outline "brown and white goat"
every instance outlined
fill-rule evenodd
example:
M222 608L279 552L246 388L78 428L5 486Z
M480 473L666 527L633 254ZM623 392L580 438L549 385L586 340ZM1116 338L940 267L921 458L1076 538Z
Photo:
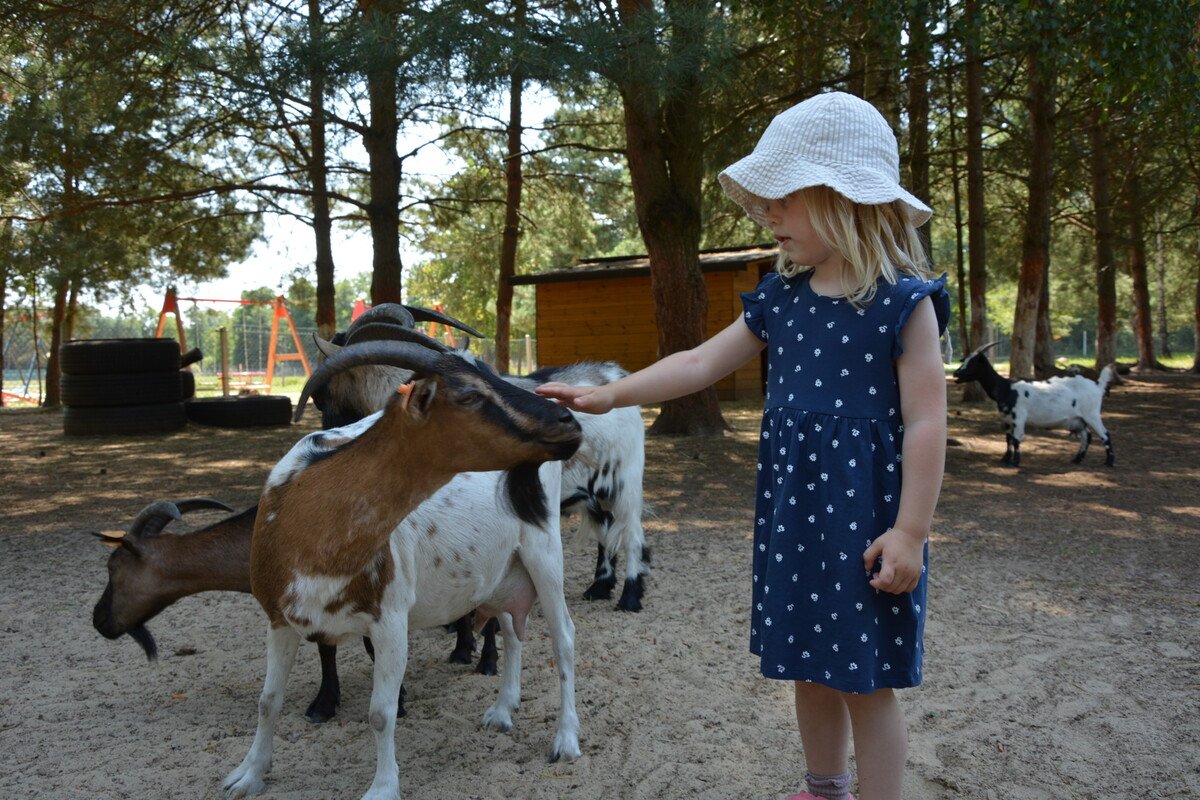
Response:
M223 783L230 799L260 792L271 761L274 728L282 703L285 681L302 638L331 642L348 635L370 636L376 654L369 720L376 737L376 773L364 800L400 797L394 738L396 700L406 667L408 628L446 624L480 605L500 615L506 635L522 622L535 595L541 599L553 642L563 701L551 759L579 757L578 724L574 703L574 628L563 595L562 552L555 507L547 505L544 484L561 466L547 462L569 458L580 445L580 425L566 409L506 383L468 356L431 350L405 342L368 342L344 348L325 362L307 383L296 413L300 415L309 396L338 372L368 363L390 363L422 376L382 411L355 424L305 436L271 471L260 502L251 552L251 589L269 618L267 674L259 704L258 728L248 755ZM458 473L508 470L501 483L514 507L529 523L515 542L481 526L471 540L453 543L457 580L451 580L436 531L397 536L398 523ZM509 716L514 699L502 697L483 720L496 726ZM418 463L420 470L396 469L400 462Z
M110 640L127 634L141 646L149 660L157 656L157 645L146 624L165 609L182 598L207 591L251 592L250 569L251 545L257 505L185 535L162 535L167 525L180 519L182 513L202 509L232 510L218 501L201 498L174 502L160 501L150 504L137 515L123 538L95 533L105 543L117 546L107 561L108 581L93 611L94 629ZM314 724L333 718L340 701L340 687L336 664L336 647L320 643L321 684L304 715ZM404 715L402 695L399 714Z
M167 525L182 518L182 513L204 509L233 510L224 504L205 497L176 502L158 501L145 507L135 518L123 537L94 533L101 540L117 546L107 563L109 580L93 611L93 626L102 635L112 640L127 634L140 645L151 660L157 656L157 646L145 624L164 609L183 597L209 590L250 591L249 559L255 509L229 517L188 537L159 536Z

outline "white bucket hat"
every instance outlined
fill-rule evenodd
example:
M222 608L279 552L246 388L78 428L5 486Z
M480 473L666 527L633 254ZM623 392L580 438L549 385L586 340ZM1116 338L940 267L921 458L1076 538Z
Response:
M890 126L874 106L858 97L842 92L818 94L778 114L770 123L752 153L721 172L717 178L727 195L741 206L750 218L766 226L764 200L783 198L800 189L818 185L826 185L856 203L875 205L900 200L911 222L918 227L931 217L932 209L900 186L898 146Z

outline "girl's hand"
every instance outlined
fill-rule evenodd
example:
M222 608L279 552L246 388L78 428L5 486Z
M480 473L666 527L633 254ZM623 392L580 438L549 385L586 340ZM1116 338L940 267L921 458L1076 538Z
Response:
M922 575L923 563L924 537L918 537L898 528L890 528L877 538L864 553L864 565L868 572L873 572L877 560L882 559L882 565L878 572L873 574L869 582L875 589L895 594L909 593L916 588Z
M614 406L614 399L605 386L574 386L559 382L549 382L536 388L535 393L541 396L557 400L572 410L592 414L601 414L610 411Z

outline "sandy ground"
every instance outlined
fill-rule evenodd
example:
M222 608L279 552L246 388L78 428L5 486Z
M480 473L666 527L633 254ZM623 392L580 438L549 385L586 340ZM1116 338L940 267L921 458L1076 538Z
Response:
M1169 375L1119 386L1105 404L1119 465L1108 471L1097 448L1081 468L1068 463L1076 445L1057 433L1028 438L1019 473L996 464L1004 446L990 408L951 403L947 480L934 527L925 685L901 694L912 732L906 798L1200 798L1200 595L1194 579L1200 559L1200 379ZM632 615L580 599L595 558L590 542L567 542L567 595L577 627L578 696L584 756L572 765L547 765L558 701L544 624L531 619L521 710L510 734L482 730L479 721L499 682L446 662L452 638L441 630L415 632L407 677L409 715L396 729L402 786L407 798L781 798L800 787L803 765L787 684L761 679L747 649L749 539L758 411L755 404L730 404L724 410L736 432L723 438L649 440L645 490L654 512L646 520L655 563L643 613ZM205 494L241 507L254 503L266 470L316 418L289 429L230 431L193 426L171 437L65 439L57 413L3 413L0 424L0 798L211 798L250 745L264 666L263 617L249 595L215 593L184 599L151 623L162 657L148 664L132 640L105 641L91 628L90 611L104 585L107 550L84 532L123 526L148 501ZM335 721L316 727L302 717L319 676L316 647L304 645L289 683L266 798L358 797L371 781L375 755L367 717L370 665L360 646L342 648L343 705ZM217 518L203 513L180 529Z

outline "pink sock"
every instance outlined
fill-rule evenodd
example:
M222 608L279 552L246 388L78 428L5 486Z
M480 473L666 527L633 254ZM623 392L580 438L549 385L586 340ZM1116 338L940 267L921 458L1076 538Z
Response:
M806 771L805 778L808 792L814 796L828 800L847 800L852 779L849 772L831 776L818 776Z

